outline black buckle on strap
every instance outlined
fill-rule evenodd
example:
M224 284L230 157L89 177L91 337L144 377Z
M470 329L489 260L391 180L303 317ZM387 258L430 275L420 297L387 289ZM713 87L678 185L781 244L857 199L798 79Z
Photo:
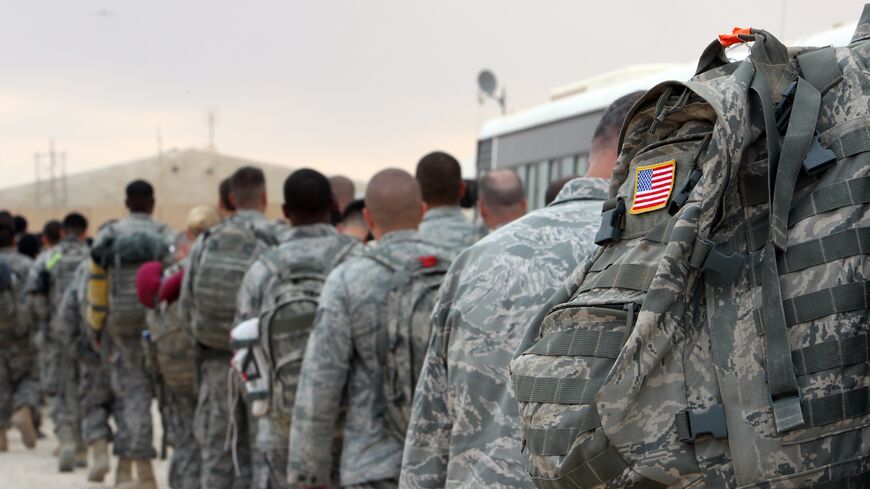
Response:
M695 243L695 248L690 259L691 263L697 268L702 271L711 271L717 274L720 283L730 284L735 282L744 264L746 258L744 254L737 252L727 254L721 250L721 246L707 240L698 238Z
M816 133L803 163L803 170L808 175L813 175L822 171L837 160L837 156L832 150L822 147L819 134Z
M595 245L604 246L618 240L624 228L624 219L626 208L624 200L620 197L618 198L609 200L604 202L602 213L602 219L600 227L595 236Z
M716 404L706 411L701 412L697 412L686 410L681 411L675 414L675 420L678 439L683 442L692 443L699 437L703 435L708 434L717 439L724 439L728 437L727 424L725 416L724 407L720 404Z
M690 174L679 190L672 198L667 211L669 215L674 216L685 204L688 201L689 195L700 179L702 175L701 171L695 168Z

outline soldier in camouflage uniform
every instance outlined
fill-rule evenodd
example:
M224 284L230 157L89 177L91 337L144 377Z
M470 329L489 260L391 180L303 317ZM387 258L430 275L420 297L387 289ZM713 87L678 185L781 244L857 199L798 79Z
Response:
M343 487L395 487L399 476L403 443L387 432L383 419L384 399L382 388L386 366L381 364L376 349L378 336L387 334L387 303L393 274L373 260L355 256L330 273L323 289L313 330L310 336L300 375L290 439L290 472L303 488L325 487L329 484L332 465L330 449L342 399L346 394L348 407L341 460L341 483ZM373 247L405 261L444 251L424 241L416 231L424 210L419 188L413 178L403 170L387 169L375 175L367 188L365 216L378 243Z
M4 326L0 330L0 452L8 450L6 433L11 424L21 432L23 443L30 449L36 445L36 430L34 422L40 400L37 352L32 341L32 326L20 309L24 304L24 283L32 265L32 260L16 251L14 243L14 225L10 219L0 219L0 270L3 274L7 289L0 292L4 295L2 307L4 317L0 317L0 323Z
M238 488L250 488L252 483L252 465L259 466L265 463L261 451L251 450L256 436L256 425L250 410L240 401L233 411L229 405L230 385L230 364L233 355L227 344L224 348L208 346L199 341L197 348L197 381L198 397L193 428L201 453L200 483L203 488L217 489ZM249 167L243 167L236 171L231 180L230 202L236 209L235 214L199 237L191 250L189 268L185 271L180 300L183 323L191 328L191 334L197 337L197 330L209 329L209 324L196 324L195 306L197 290L193 285L202 268L202 257L208 242L225 226L236 226L254 230L258 238L269 240L271 245L276 242L277 227L263 215L267 202L265 178L261 170ZM237 436L230 436L232 443L227 442L229 428L234 429ZM231 294L234 300L237 293L230 290Z
M199 206L192 209L188 215L186 231L176 239L175 259L179 261L161 272L162 267L155 263L143 265L137 274L137 284L140 300L154 298L148 302L143 302L148 308L149 341L148 346L149 359L156 372L161 413L168 445L172 447L169 468L169 484L172 489L198 489L200 485L201 454L193 429L197 397L194 383L195 359L195 344L182 321L178 296L182 276L188 264L187 256L192 243L200 234L219 222L219 215L213 207Z
M475 229L464 214L459 204L468 187L462 178L460 164L453 156L442 152L433 152L423 157L418 163L415 175L420 187L427 210L419 227L419 233L425 239L439 244L457 252L474 243Z
M530 320L576 267L595 247L592 241L600 222L601 204L607 198L608 180L601 178L578 178L568 182L550 205L502 227L459 255L445 279L434 314L433 338L415 395L410 426L406 440L400 489L473 488L529 489L533 486L524 467L518 409L510 385L508 366ZM632 94L616 101L604 115L594 138L590 155L590 169L599 174L609 174L613 167L619 130L626 113L639 94ZM497 201L510 205L510 199L495 199L492 190L493 181L481 181L481 196L490 206ZM492 218L502 213L488 212L487 224L494 228ZM523 196L521 187L512 193L517 201Z
M262 256L246 273L238 298L236 323L259 316L269 308L277 304L266 304L271 294L279 285L277 271L308 263L319 263L327 273L361 245L356 239L340 235L330 223L332 198L329 179L314 170L305 169L293 172L284 183L284 213L292 226L286 238L278 248L269 254L268 261ZM260 438L266 442L266 470L263 474L255 472L255 488L288 488L287 475L288 447L293 404L286 405L275 398L281 390L275 385L272 389L273 400L267 417L260 421L261 429L265 429Z
M153 444L153 432L151 408L154 392L150 374L146 369L142 337L142 332L146 327L144 306L138 305L135 321L130 314L122 322L117 315L121 307L116 307L116 296L123 297L125 308L130 308L130 302L135 301L135 268L133 268L133 280L118 278L118 283L113 283L115 277L123 277L109 268L110 302L108 315L101 336L110 341L109 360L111 367L111 386L120 408L114 414L118 424L118 434L113 447L114 453L120 458L115 481L124 489L156 488L151 460L157 456ZM127 236L136 236L139 241L148 236L160 241L167 248L175 234L169 227L154 220L151 215L155 204L153 187L143 180L135 180L126 187L126 205L130 212L128 216L101 230L94 241L94 249L111 248L112 244ZM131 473L135 461L137 480L133 481Z
M84 239L88 223L85 217L77 213L71 213L65 217L59 231L59 242L39 255L31 269L26 288L28 293L33 316L40 325L40 347L43 391L47 395L51 416L55 424L55 432L59 441L59 470L72 471L74 463L84 467L86 463L86 451L81 435L81 415L78 403L78 372L76 362L66 361L68 356L75 356L76 352L64 349L61 338L55 334L59 308L66 290L72 284L76 267L89 257L89 249Z
M68 286L62 297L57 313L56 320L52 322L52 332L64 354L59 365L60 371L77 371L79 380L74 393L65 392L65 395L72 395L77 405L82 439L90 448L92 463L87 479L91 482L102 482L109 469L108 444L113 436L108 421L114 400L110 382L111 373L107 363L103 362L99 354L93 349L89 338L90 332L84 318L84 310L86 306L87 282L89 271L89 262L82 262L76 270L72 283ZM108 345L103 345L104 350L108 349Z

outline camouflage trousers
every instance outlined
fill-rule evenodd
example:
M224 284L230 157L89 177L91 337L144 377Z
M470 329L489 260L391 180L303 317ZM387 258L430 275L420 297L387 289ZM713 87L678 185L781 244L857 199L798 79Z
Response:
M14 411L25 406L32 408L35 417L38 413L38 408L40 399L39 376L39 368L37 362L37 351L28 338L0 341L0 427L7 429L10 425L10 419Z
M252 472L252 465L259 467L265 463L262 451L252 452L252 441L256 440L256 422L241 398L235 406L231 407L229 380L231 354L210 350L206 353L202 353L197 372L198 398L194 422L194 432L201 451L201 484L203 488L218 489L262 487L263 481L254 479ZM232 452L235 444L235 458Z
M82 435L85 443L90 444L101 439L111 441L113 437L109 421L115 410L115 398L110 383L111 371L109 364L95 354L80 356L79 367L80 380L78 394L79 404L82 415L81 425Z
M61 355L63 350L58 348L59 358L56 362L58 366L56 374L58 378L56 379L58 391L50 401L51 415L55 423L55 431L60 441L74 441L79 448L83 446L82 433L82 413L79 401L79 371L77 362L73 361L69 355Z
M109 354L111 373L111 385L116 401L115 419L118 426L117 438L113 450L117 456L136 460L156 458L156 452L153 445L153 431L151 409L154 393L151 378L146 368L144 350L141 337L116 335L111 340L111 349Z
M193 426L197 402L197 398L192 389L175 388L166 386L164 390L163 404L161 411L163 416L169 442L172 448L169 471L169 486L173 489L198 489L200 485L201 455L194 433Z

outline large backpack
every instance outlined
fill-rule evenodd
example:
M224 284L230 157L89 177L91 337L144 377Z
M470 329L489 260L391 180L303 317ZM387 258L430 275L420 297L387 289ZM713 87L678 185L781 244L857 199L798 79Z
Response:
M0 257L0 344L13 339L17 338L22 334L18 303L22 278L18 276L10 265Z
M379 332L377 340L377 351L380 363L383 367L384 423L387 432L400 441L404 441L409 422L412 398L431 336L431 317L437 298L437 293L450 264L450 260L436 255L421 256L411 261L402 260L376 248L367 252L364 256L375 261L392 272L391 283L387 298L387 330Z
M326 278L332 269L343 261L352 250L359 245L359 241L352 237L341 235L337 243L324 253L322 261L291 263L281 259L280 250L271 250L260 258L274 278L263 299L260 317L260 345L264 352L270 375L271 401L273 408L285 413L291 412L295 403L295 395L307 340L312 328L321 291Z
M718 42L706 49L693 81L664 83L650 90L632 109L622 130L619 156L596 240L602 246L532 323L510 367L534 483L538 488L647 487L863 487L870 462L870 389L868 371L868 330L870 223L870 78L865 68L870 60L870 7L850 47L788 50L764 30L741 30L722 41L754 41L748 61L728 63Z
M94 248L91 253L92 259L99 268L107 269L108 287L108 310L104 320L113 328L114 333L129 335L139 335L145 326L145 309L139 301L136 292L136 273L142 264L151 261L163 261L169 254L169 248L166 239L156 231L141 230L133 232L117 235L105 240L102 244ZM100 282L99 272L93 275ZM93 304L97 305L101 301L94 299Z
M260 231L251 223L238 219L231 218L204 233L201 255L197 264L192 264L196 269L192 285L195 292L192 305L193 313L192 329L194 337L198 342L208 347L229 352L229 337L235 317L236 307L236 298L246 272L250 266L263 252L277 244L274 236Z
M68 287L75 277L76 271L80 264L89 258L90 254L88 247L83 244L75 244L67 243L62 241L48 259L45 265L45 271L48 275L50 280L49 295L49 302L54 309L59 306L62 297Z
M148 325L150 334L150 340L154 347L156 363L163 382L168 386L182 392L194 392L194 374L196 365L193 353L195 344L184 326L179 301L169 304L164 302L156 306L157 310L149 311Z

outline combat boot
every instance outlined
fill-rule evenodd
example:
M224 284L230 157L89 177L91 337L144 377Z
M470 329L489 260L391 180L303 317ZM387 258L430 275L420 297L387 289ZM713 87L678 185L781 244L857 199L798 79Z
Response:
M31 409L25 406L18 409L13 415L11 420L13 425L20 431L23 444L29 449L33 449L36 444L37 434L33 419L33 415Z
M118 486L118 489L157 489L157 484L154 475L151 459L145 459L143 460L135 460L137 480L122 484Z
M88 453L86 448L81 447L77 447L75 454L75 468L86 468L88 464L87 460L88 458Z
M88 482L102 482L107 474L110 470L109 456L108 451L108 442L104 439L99 439L91 444L90 448L92 459L92 466L88 474Z
M58 468L60 472L70 472L74 469L76 446L73 440L73 435L69 427L62 427L57 430L57 436L59 441L58 462Z
M0 452L4 452L8 451L8 447L7 430L6 428L0 428Z
M123 485L132 481L132 460L121 456L118 460L118 464L116 468L115 479L115 487L119 488Z

